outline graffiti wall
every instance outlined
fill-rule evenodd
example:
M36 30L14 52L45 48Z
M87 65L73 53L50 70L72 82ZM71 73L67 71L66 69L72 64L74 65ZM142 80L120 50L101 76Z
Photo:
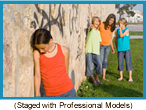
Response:
M115 9L115 4L4 4L3 7L3 97L34 97L34 75L33 50L30 44L31 36L34 31L39 28L43 28L48 29L51 33L53 37L54 42L58 43L69 48L70 53L69 68L69 77L71 78L76 90L77 90L80 85L82 81L86 79L85 74L85 53L84 55L85 48L85 44L86 32L87 28L90 24L92 16L99 16L103 22L105 20L109 13L114 13Z

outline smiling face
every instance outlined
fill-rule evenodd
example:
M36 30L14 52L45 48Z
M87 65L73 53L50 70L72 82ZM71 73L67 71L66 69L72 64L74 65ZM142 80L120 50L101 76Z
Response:
M112 25L114 22L114 18L110 18L109 21L109 25Z
M100 22L98 18L94 18L94 20L93 24L96 29L98 26L99 26Z

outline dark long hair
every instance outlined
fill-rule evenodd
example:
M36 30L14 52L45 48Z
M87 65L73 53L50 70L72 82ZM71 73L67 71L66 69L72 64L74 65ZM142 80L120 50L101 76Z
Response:
M112 25L111 24L111 29L110 29L112 33L115 29L116 27L116 16L113 14L109 14L108 17L107 17L105 22L104 23L103 21L105 30L107 30L109 25L109 21L112 17L114 20L114 21Z
M50 39L53 39L50 33L51 32L45 29L37 29L33 34L31 38L31 47L34 49L36 49L34 45L39 44L45 44L49 43Z

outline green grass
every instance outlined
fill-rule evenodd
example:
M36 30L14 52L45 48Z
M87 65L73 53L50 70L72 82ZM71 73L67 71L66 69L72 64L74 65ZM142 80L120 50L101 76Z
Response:
M130 24L135 25L139 25L139 24L143 25L143 23L128 23L128 25L132 25Z
M117 70L118 66L117 50L115 53L116 54L111 54L111 52L110 52L108 60L108 66L106 74L106 78L110 80L111 81L106 81L100 80L104 83L102 85L94 86L90 77L86 78L88 79L84 81L81 83L81 85L77 91L77 96L80 97L143 97L143 39L131 39L130 42L131 48L132 60L133 72L132 70L133 75L132 75L134 82L128 82L129 75L126 69L125 61L124 63L123 80L121 81L116 80L119 78L119 71ZM102 79L102 75L98 78ZM94 73L95 75L95 71L94 69ZM115 48L115 45L114 46Z
M143 25L143 23L128 23L128 25L139 25L139 24ZM115 24L118 25L118 23Z
M143 36L143 31L132 31L131 30L130 35L134 35L137 36L135 35L142 36Z
M130 31L130 35L133 36L143 36L143 31ZM115 34L116 36L116 31Z

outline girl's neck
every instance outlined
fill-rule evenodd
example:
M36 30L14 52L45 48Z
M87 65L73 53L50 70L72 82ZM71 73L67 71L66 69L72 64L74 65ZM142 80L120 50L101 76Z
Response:
M94 27L95 30L98 30L98 28L99 27L95 28L97 27Z
M50 46L49 52L50 50L51 52L54 48L56 44L53 42L52 42Z

